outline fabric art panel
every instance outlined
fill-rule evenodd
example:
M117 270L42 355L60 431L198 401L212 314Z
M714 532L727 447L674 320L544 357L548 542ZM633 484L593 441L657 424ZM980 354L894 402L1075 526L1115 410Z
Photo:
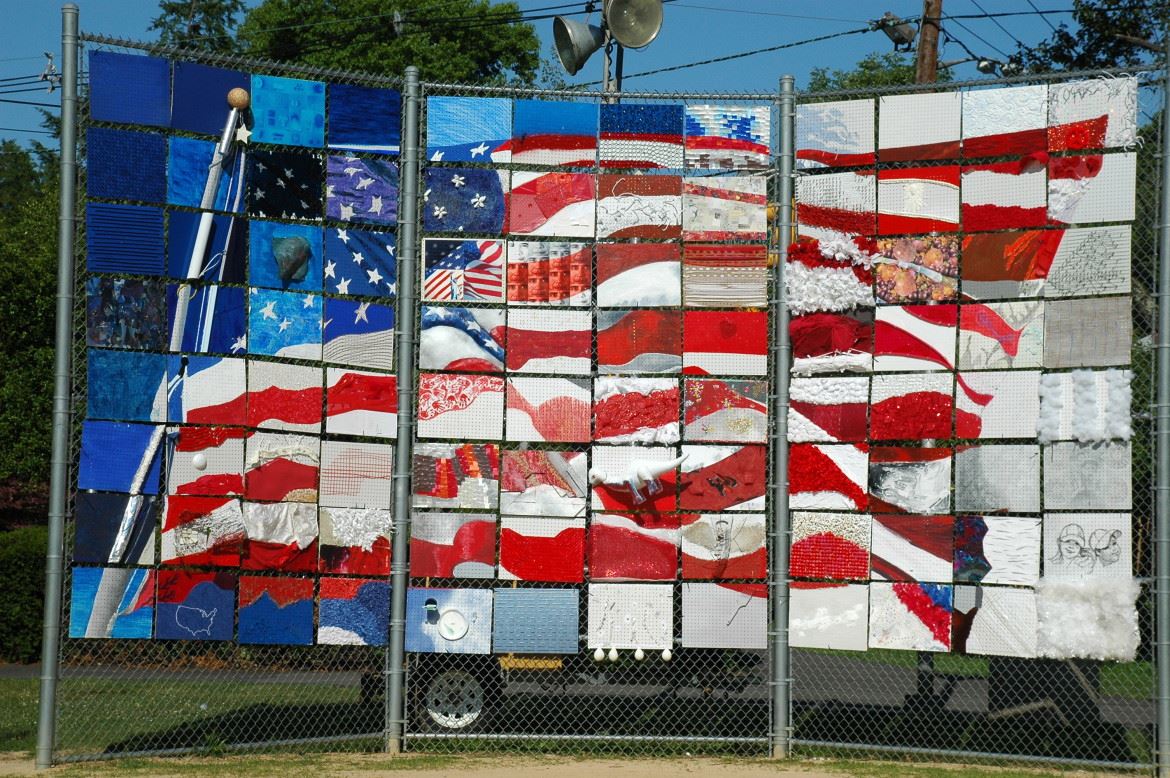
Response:
M598 177L596 209L596 237L601 238L621 239L634 238L659 239L679 238L682 233L682 178L672 175L645 175L603 174Z
M1099 578L1090 580L1042 580L1036 589L1038 620L1038 655L1056 659L1080 658L1133 662L1141 641L1138 612L1135 603L1142 591L1141 585L1132 578Z
M405 650L409 652L465 654L489 654L491 649L493 596L491 590L463 589L411 588L407 594Z
M322 420L322 372L320 368L279 362L266 362L248 360L247 424L253 427L315 433L320 433Z
M685 110L685 164L690 169L767 169L770 165L771 113L770 106L718 105L686 105Z
M136 352L89 349L87 356L87 419L112 419L126 421L167 421L166 398L167 356Z
M171 495L166 499L162 524L161 551L160 561L167 565L239 567L245 538L245 528L241 503L236 498Z
M588 475L592 489L591 505L594 510L611 511L672 511L677 509L677 492L678 479L676 470L680 461L677 449L664 447L618 446L594 446L592 450L592 465Z
M202 424L244 425L247 421L246 407L247 399L247 363L244 359L225 357L193 356L171 356L168 360L168 385L171 389L168 404L167 417L169 421ZM139 397L151 397L145 386L138 390ZM92 393L95 382L92 369L89 382ZM103 379L101 385L110 386L108 379ZM90 417L95 416L91 408Z
M992 513L997 512L1038 512L1040 508L1039 481L1040 454L1038 445L987 445L958 448L955 457L955 510L962 512Z
M597 202L596 180L592 174L560 172L529 172L513 171L511 178L511 187L507 196L508 214L507 233L515 235L550 236L589 238L594 237Z
M328 88L328 147L353 151L392 154L399 151L401 139L401 95L397 90L374 88L348 84L330 84Z
M343 434L379 438L395 438L397 434L397 383L396 376L344 368L328 367L326 371L325 402L325 432L329 434Z
M159 204L167 202L166 172L168 157L167 138L160 134L95 127L86 129L86 159L87 163L86 194L91 197Z
M679 442L679 390L677 378L662 378L597 377L594 382L593 396L594 440L620 444L626 443L673 444Z
M397 223L397 211L399 180L399 170L396 164L379 159L350 156L328 156L326 164L325 217L337 221L393 226Z
M393 446L388 444L367 443L333 440L322 441L321 453L320 492L319 502L322 506L348 508L371 508L390 509L393 497Z
M767 455L765 446L732 446L684 445L682 449L683 459L681 466L680 496L679 505L682 510L716 511L757 511L763 509L766 478Z
M362 301L329 298L326 302L322 356L324 361L357 367L363 367L388 371L394 369L395 330L394 307Z
M591 243L577 242L542 242L512 241L507 245L507 299L509 306L545 305L560 306L584 306L592 303L593 251Z
M681 530L682 574L683 579L721 580L726 579L763 579L767 572L767 550L764 514L722 513L680 514Z
M291 501L316 503L320 458L320 439L315 436L265 432L256 432L247 437L245 450L244 495L249 500Z
M95 564L122 563L137 565L152 565L154 561L154 529L157 524L157 512L159 501L156 496L137 497L130 495L80 492L75 495L74 510L74 546L72 556L74 562ZM121 534L125 526L126 534Z
M761 176L684 177L682 200L682 236L685 241L765 240L766 234L767 180Z
M248 300L249 310L247 347L250 354L319 361L321 357L323 300L319 295L252 288Z
M737 244L700 244L684 243L682 272L683 302L688 307L764 307L767 302L768 275L766 246Z
M89 202L86 206L86 269L91 272L125 273L137 275L162 275L165 271L164 240L164 217L162 208Z
M807 512L797 512L792 514L792 542L790 558L790 572L792 577L835 580L868 580L870 573L870 557L872 517L866 514Z
M495 576L497 519L491 514L469 513L416 513L412 518L412 529L410 541L410 577L469 578L491 578Z
M504 293L504 242L500 240L476 239L425 239L423 243L423 267L422 296L424 300L490 302L502 302Z
M89 71L92 84L90 91L90 114L93 120L164 127L170 125L171 87L171 62L161 58L124 54L107 51L89 51ZM129 92L134 95L133 99L126 99Z
M390 586L386 580L322 578L320 584L319 620L316 643L326 645L357 645L380 646L386 644L389 628Z
M724 380L687 377L683 384L683 414L684 422L683 439L688 441L764 443L767 431L767 382L759 380L735 379Z
M443 507L448 508L493 509L497 506L500 475L500 454L497 444L447 443L420 443L413 448L412 481L413 494L412 505L417 508Z
M812 313L790 318L789 329L793 358L792 374L805 376L844 372L870 373L872 368L873 336L874 332L873 311L862 310L845 313Z
M234 636L236 574L223 571L213 573L170 570L160 570L157 574L156 619L155 637L159 639L230 641Z
M423 170L424 200L422 210L424 231L498 235L504 231L509 171L481 168L428 167Z
M394 296L397 292L396 240L395 233L352 229L348 227L330 227L325 229L324 256L325 263L323 270L325 291L342 295L354 295L384 297Z
M159 425L138 424L104 421L86 421L82 423L80 460L77 478L78 489L121 492L135 494L158 494L159 488L163 428Z
M140 568L73 567L71 571L71 595L68 634L70 638L127 639L148 639L152 637L155 606L155 570Z
M245 176L244 195L246 212L253 216L272 218L319 221L323 211L320 182L324 174L324 161L315 154L297 151L254 151L249 154ZM205 179L206 162L193 179L197 181Z
M872 99L800 103L796 108L796 135L795 146L797 168L842 167L873 165L875 161L875 105Z
M873 447L869 453L870 510L897 513L932 514L946 513L952 509L950 487L952 464L952 448Z
M504 419L504 381L503 377L422 373L419 375L418 424L418 436L426 438L462 438L478 440L496 440L501 439Z
M989 371L960 373L957 377L956 400L956 436L960 438L1030 438L1036 433L1040 407L1039 397L1040 371Z
M858 442L866 440L869 403L869 379L864 377L793 378L789 388L788 440L794 442Z
M682 622L681 645L685 647L741 649L767 649L768 597L766 584L684 583L682 587Z
M855 235L871 235L876 232L877 178L871 171L859 171L800 176L796 180L796 214L799 238L827 240L841 239Z
M244 522L245 539L240 568L248 570L277 570L291 572L313 572L317 567L319 524L317 505L295 502L278 503L244 503Z
M959 263L959 239L955 236L925 236L916 238L884 238L876 241L880 255L874 258L875 291L878 301L888 303L935 302L953 300L957 298Z
M635 513L623 514L594 513L588 526L587 549L591 580L642 581L666 580L673 581L677 577L680 536L680 518L673 514Z
M1106 367L1130 364L1132 337L1131 297L1114 297L1076 300L1046 301L1044 323L1045 329L1043 366L1047 368Z
M589 442L590 438L590 396L588 379L571 378L517 377L507 378L506 414L505 423L508 441L521 441Z
M587 612L588 616L587 645L589 649L600 648L660 650L673 647L673 585L667 584L592 583L588 587Z
M514 517L503 516L501 520L500 543L499 580L512 580L548 582L583 582L583 576L586 540L585 518Z
M961 214L964 231L997 230L1036 227L1043 227L1047 222L1047 179L1044 162L1025 156L1022 160L963 166L961 176L962 198Z
M152 350L159 351L167 349L169 341L166 288L162 281L150 280L141 281L119 278L102 277L86 279L86 341L88 346Z
M961 305L959 313L958 353L958 366L960 370L977 369L1033 368L1042 366L1044 350L1044 302L1028 301L970 304Z
M958 321L958 307L954 305L909 305L879 307L876 312L874 363L874 371L951 370L955 365L956 335Z
M1129 442L1102 442L1094 443L1058 442L1044 447L1044 508L1055 510L1129 510L1132 505L1132 479L1131 448Z
M471 372L502 372L504 364L504 311L499 309L432 306L422 306L418 364L420 370L455 370Z
M1080 224L1119 221L1132 221L1135 217L1136 153L1054 157L1048 162L1048 217L1051 223Z
M312 645L314 633L314 581L308 578L244 576L239 581L238 642L246 644Z
M1080 370L1064 373L1047 373L1041 377L1039 387L1040 410L1037 428L1037 436L1042 444L1058 440L1074 440L1085 443L1115 439L1129 440L1132 435L1131 413L1132 393L1131 387L1132 371L1111 369L1103 371Z
M427 98L427 141L426 156L429 161L457 162L504 163L511 161L512 113L512 100L504 98L436 96Z
M265 143L297 146L322 147L324 141L325 85L319 82L254 74L252 81L252 99L251 110L255 123L252 129L254 141Z
M392 516L389 510L358 508L322 507L319 512L319 539L320 547L319 571L323 573L358 575L387 576L390 572Z
M911 168L888 168L878 171L878 201L877 232L882 235L908 233L957 232L960 220L960 168L956 166Z
M1003 516L978 516L966 515L955 518L955 531L954 581L968 583L1034 585L1038 581L1040 567L1040 519L1035 517Z
M223 130L223 117L216 114L222 113L225 95L233 88L238 87L251 91L251 76L245 73L176 60L173 64L173 96L171 102L171 127L201 134L218 136ZM91 74L91 81L96 84L97 80Z
M500 508L502 514L551 517L583 517L588 488L587 457L585 452L518 449L503 451L500 487Z
M599 158L602 169L651 168L663 168L678 169L683 167L684 155L683 139L684 123L683 106L665 104L604 103L600 107L600 131Z

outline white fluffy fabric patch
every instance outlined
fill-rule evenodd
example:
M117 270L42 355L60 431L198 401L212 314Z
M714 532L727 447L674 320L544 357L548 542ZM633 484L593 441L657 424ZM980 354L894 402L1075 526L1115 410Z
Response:
M798 262L789 262L785 269L785 279L788 307L793 314L802 314L823 311L846 311L859 306L874 307L874 299L871 286L860 281L849 265L838 268L822 267L810 267Z
M858 372L867 373L872 371L872 354L865 352L838 352L834 354L811 357L794 357L791 373L798 376L807 376L818 374L845 372Z
M1041 404L1037 428L1039 441L1044 444L1057 440L1074 440L1085 444L1119 439L1128 441L1132 436L1131 412L1132 392L1131 387L1132 371L1119 369L1103 370L1077 370L1067 373L1050 373L1042 376L1039 388Z
M1138 617L1135 602L1142 589L1136 580L1128 578L1115 579L1097 578L1081 581L1059 581L1042 578L1037 587L1038 635L1038 654L1044 657L1061 659L1080 658L1103 660L1133 661L1139 642Z

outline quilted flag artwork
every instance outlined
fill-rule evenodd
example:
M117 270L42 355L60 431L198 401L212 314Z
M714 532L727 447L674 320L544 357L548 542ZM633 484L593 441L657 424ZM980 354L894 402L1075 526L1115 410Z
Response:
M513 163L524 164L569 167L593 167L597 154L599 111L595 104L533 100L516 100L514 104L511 149Z
M497 240L464 240L426 239L423 244L423 298L429 300L499 302L504 299L504 242Z
M586 454L582 452L516 449L503 451L500 487L500 508L502 514L553 517L570 517L583 516L585 512L585 498L588 488Z
M362 301L338 299L328 299L324 313L324 328L322 353L324 361L343 365L384 370L392 370L394 366L394 309L388 306Z
M417 507L438 507L491 509L496 507L500 476L500 454L497 444L470 444L422 443L414 448L412 469L413 505Z
M309 578L243 576L239 580L238 639L242 644L312 645L313 641L314 601L314 581Z
M433 162L507 162L511 160L512 115L512 100L500 98L430 97L427 101L427 158Z
M512 174L508 200L508 233L518 235L576 237L593 237L595 224L596 193L594 177L588 174L560 172L548 173L533 173L516 171Z
M584 581L585 533L585 518L512 517L504 515L501 520L499 570L498 577L502 580L509 580L570 583Z
M830 167L846 167L858 165L872 165L875 160L874 132L875 118L874 102L870 99L805 103L798 105L796 115L796 154L797 166L803 168Z
M683 439L689 441L764 443L766 434L768 409L766 402L767 385L765 381L745 379L712 379L687 377L683 383L684 422Z
M162 525L161 562L166 565L184 565L226 567L234 568L239 566L245 538L245 528L241 503L236 498L171 495L165 501Z
M396 239L393 233L360 230L347 227L329 227L324 230L324 261L323 274L325 291L343 295L378 296L394 296L397 292Z
M505 351L507 371L529 373L546 373L570 375L586 375L590 373L592 346L592 315L586 311L558 310L521 310L510 310L507 316Z
M319 514L319 572L330 573L384 576L389 574L391 550L390 540L392 517L390 511L378 509L321 507Z
M497 519L491 514L457 513L420 513L413 518L410 544L411 572L412 577L467 578L490 578L494 576Z
M508 172L489 169L438 167L429 167L424 170L423 228L429 232L460 232L497 234L502 232L505 224L506 201L505 194L508 189Z
M634 513L622 514L594 513L588 529L588 555L591 580L649 581L654 580L673 580L677 577L680 517L673 514Z
M678 169L683 167L684 151L683 142L684 120L682 105L656 104L603 103L600 107L600 132L599 155L601 167L610 169L627 168L641 169L656 168Z
M127 638L148 639L152 637L155 605L155 570L142 568L73 567L71 571L72 590L68 634L72 638Z
M316 639L319 644L380 646L386 644L389 626L390 585L384 580L323 578L320 584L319 622Z
M325 214L327 218L339 221L385 225L394 225L397 220L398 182L398 166L381 160L347 156L331 156L327 159Z
M964 92L962 102L962 147L964 158L1005 156L1011 154L1027 154L1046 147L1050 87L1046 84L1032 85Z
M957 232L960 220L960 169L957 165L936 167L884 168L877 173L878 186L877 232L882 235L906 233Z
M160 639L231 641L234 635L236 574L224 571L214 573L170 570L160 570L157 575L156 620L155 636Z
M678 516L681 524L682 578L689 579L731 580L736 579L761 579L765 577L767 568L765 528L764 514L707 513L703 514L682 514Z
M694 169L761 169L770 166L771 121L770 110L765 106L714 105L688 105L685 109L685 166Z
M829 580L868 580L870 571L871 517L865 514L795 512L792 517L792 543L790 561L790 572L793 577Z
M592 281L592 244L582 242L512 241L507 246L507 300L509 305L568 306L589 305L593 298Z

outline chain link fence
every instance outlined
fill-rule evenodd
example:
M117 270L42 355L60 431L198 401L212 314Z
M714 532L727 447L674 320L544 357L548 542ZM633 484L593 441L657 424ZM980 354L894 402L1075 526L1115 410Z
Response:
M1139 605L1141 641L1135 663L1028 659L873 649L862 652L793 648L790 679L772 678L773 655L787 631L769 616L783 578L772 567L705 570L702 553L727 565L729 547L766 556L773 532L773 471L776 260L788 237L772 224L760 235L714 229L697 239L717 249L745 302L692 303L713 279L681 231L626 230L667 220L651 206L658 183L703 196L707 177L764 179L767 202L778 200L776 160L724 169L675 162L647 172L627 162L607 163L595 147L570 160L564 146L544 157L474 148L436 156L434 101L471 97L555 107L570 128L574 106L595 112L603 105L693 108L720 104L767 119L773 156L782 147L778 94L623 93L618 104L597 93L423 83L420 103L416 306L397 305L397 322L414 319L414 386L410 386L412 437L409 581L406 605L405 747L410 750L569 750L593 753L763 755L769 750L776 686L791 689L790 736L795 755L924 754L1003 762L1032 759L1138 768L1152 764L1155 728L1152 647L1153 444L1147 398L1153 395L1160 126L1148 116L1139 123L1136 217L1132 230L1133 571L1144 583ZM233 640L95 640L67 636L77 554L75 516L82 427L89 401L86 297L110 275L87 266L85 226L78 231L71 461L56 749L57 761L154 754L242 750L381 750L398 716L386 694L390 649L383 645L251 645ZM686 420L707 376L671 362L663 369L627 367L647 342L637 329L621 330L623 318L672 337L678 361L687 350L685 317L695 313L762 316L769 347L749 364L741 359L714 373L770 415L765 428L751 425L733 448L759 450L761 481L742 509L727 513L728 500L686 502L687 463L671 468L670 498L650 493L651 512L595 497L588 478L631 463L606 453L628 445L658 448L664 463L680 452L706 462L732 441L693 434ZM85 35L89 50L141 53L251 73L398 89L398 80L161 48ZM494 379L459 360L485 357L433 339L435 323L460 310L492 339L522 336L549 345L547 354L502 343ZM452 190L492 184L500 193L534 188L522 214L513 198L507 218L532 217L533 224L517 231L479 227L473 199L452 228ZM457 431L419 410L418 401L454 380L490 386L501 404L465 417ZM680 273L673 298L645 279L619 278L613 246L651 245ZM673 392L673 431L633 415L618 422L597 411L602 400L631 393ZM471 240L481 260L497 249L508 258L498 289L464 274L457 284L442 276L444 256ZM753 639L738 648L703 647L703 631L726 629L741 611L751 614ZM797 96L797 103L874 98L918 89ZM538 406L555 397L575 400L549 427ZM472 647L451 653L420 643L428 631ZM937 85L939 92L1031 83L1011 80ZM625 618L627 642L599 619L605 608ZM742 600L702 603L716 580ZM92 118L83 98L81 151L90 128L121 128ZM1152 106L1157 74L1142 73L1141 106ZM558 487L556 500L540 503L532 484ZM127 284L166 284L165 279L121 273ZM309 600L319 607L323 577L312 575ZM559 212L562 229L542 233L538 223ZM971 439L939 437L934 446L964 446ZM170 204L166 214L197 212L194 207ZM385 297L359 296L362 302L387 304ZM487 432L468 434L490 415ZM163 500L151 508L161 527ZM464 619L444 619L453 604ZM325 231L345 227L326 216ZM180 129L172 137L204 138Z

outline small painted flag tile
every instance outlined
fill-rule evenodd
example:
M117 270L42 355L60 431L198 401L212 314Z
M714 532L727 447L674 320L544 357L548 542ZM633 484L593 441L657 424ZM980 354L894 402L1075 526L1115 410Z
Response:
M947 166L910 168L885 168L878 171L878 234L885 235L909 233L914 234L933 232L958 232L960 221L960 168L956 165Z
M679 460L677 449L667 447L613 446L594 446L592 450L592 467L590 471L590 481L592 485L592 506L594 510L633 512L654 511L673 511L677 509L677 468Z
M121 639L148 639L152 638L155 603L155 570L136 568L72 567L71 572L71 598L69 610L69 638Z
M86 268L91 272L122 273L137 275L162 275L165 270L163 209L153 207L87 202L86 207Z
M316 221L321 219L323 208L321 181L324 175L324 164L318 155L301 151L255 151L249 155L245 189L246 209L249 215L261 217Z
M749 312L697 311L689 310L684 313L683 350L683 372L692 375L764 375L767 368L767 314L763 312Z
M868 378L856 377L839 378L793 378L790 385L788 420L788 440L794 442L853 442L866 440L870 387Z
M771 165L770 145L771 135L771 108L766 105L686 105L685 110L685 162L689 169L765 169Z
M517 449L504 451L500 484L500 508L502 514L545 517L577 517L585 514L585 498L588 488L586 452Z
M681 645L685 647L727 649L763 649L767 648L768 602L767 586L763 584L725 583L683 583L682 588L682 622Z
M323 246L321 227L254 220L250 222L249 239L249 281L252 286L291 290L320 292L322 288Z
M1138 84L1135 75L1113 78L1051 84L1049 94L1048 119L1048 146L1051 151L1068 151L1133 146L1137 141Z
M393 446L389 444L365 443L336 440L322 441L321 454L319 504L324 507L390 509L393 498Z
M154 546L154 530L157 525L158 498L153 495L134 497L130 495L80 492L76 494L74 506L74 542L72 557L74 562L96 564L121 563L136 565L152 565L155 559ZM124 525L127 533L119 541Z
M237 498L172 495L167 497L162 525L161 562L166 565L227 567L239 567L245 538L245 529L241 504Z
M319 512L320 548L319 571L323 573L386 576L390 573L392 516L390 510L360 508L322 507Z
M1031 158L1023 160L975 165L965 165L962 169L962 200L961 213L964 231L999 230L1045 226L1047 222L1047 210L1046 173L1044 163Z
M497 521L495 515L474 513L418 513L413 516L410 543L410 575L416 578L492 578L495 574Z
M879 301L886 303L937 302L955 300L958 292L959 258L959 240L957 236L922 236L914 238L884 238L877 241L880 254L875 260L874 274L876 295Z
M791 575L798 578L838 580L868 580L870 574L871 516L866 514L853 514L810 512L794 512L792 519L792 538L790 564Z
M1037 598L1035 590L1003 587L956 586L954 592L954 651L959 654L1005 656L1030 658L1038 656L1037 642L1038 632Z
M586 537L585 518L512 517L504 515L501 520L500 541L499 580L578 583L583 581Z
M321 360L322 322L322 298L318 295L251 288L249 299L248 353L289 358Z
M181 426L168 428L168 436L173 442L167 463L168 494L215 495L243 495L244 488L245 441L250 433L242 428Z
M960 307L958 342L958 369L1027 368L1041 366L1044 348L1044 302L1025 300L1013 302L974 304L966 304Z
M137 352L89 349L87 363L87 386L88 392L87 415L88 419L109 419L123 421L166 421L166 355Z
M93 346L166 351L169 339L165 284L157 280L140 281L118 278L102 277L86 279L86 310L87 344Z
M516 377L507 378L506 415L507 439L511 441L588 442L590 438L590 403L589 380L584 378Z
M569 167L593 167L596 163L599 128L599 110L597 104L592 102L577 103L560 101L516 100L514 106L511 148L511 161L520 164Z
M377 296L395 296L397 290L396 237L394 233L359 230L346 227L330 227L325 229L324 266L323 270L325 291L342 295Z
M397 222L398 168L396 164L377 159L369 159L350 156L329 156L327 160L325 214L327 218L345 222L366 223L380 225L393 225Z
M855 235L871 235L876 232L877 176L871 171L862 171L800 176L797 180L796 212L799 237L822 240L838 239Z
M621 583L597 583L588 585L587 600L587 645L589 649L599 648L661 650L674 647L673 633L674 616L673 607L673 586L669 584Z
M986 513L1006 512L1038 512L1040 508L1040 451L1037 445L984 445L958 448L955 455L955 510L961 512Z
M874 371L949 370L954 369L958 318L958 307L954 305L908 305L879 307L876 314Z
M870 417L870 437L875 440L915 440L951 437L954 408L954 376L949 373L918 373L910 374L874 375L872 382Z
M299 502L277 503L244 503L245 540L240 568L250 570L278 570L292 572L311 572L316 570L319 531L316 505Z
M160 570L157 575L156 626L156 639L164 639L229 641L234 637L237 574L229 572L202 572L171 570Z
M505 223L506 201L509 179L508 171L487 169L438 167L429 167L424 170L423 228L429 232L460 232L496 235L503 232Z
M487 302L502 302L504 298L505 243L501 240L477 239L424 239L423 244L423 267L422 296L424 300Z
M476 440L499 440L503 434L504 408L504 378L495 376L421 373L419 377L418 435L427 438L460 438Z
M788 480L789 479L790 508L816 510L864 510L868 504L867 490L869 455L867 446L844 444L792 444L790 448Z
M367 87L349 84L331 83L328 87L328 147L353 151L394 154L400 150L401 94L396 90Z
M251 500L317 502L321 442L318 437L274 432L254 432L246 440L244 480L245 497Z
M683 438L688 441L763 443L767 432L767 382L754 380L686 378L684 382L684 425Z
M954 451L950 448L873 447L869 455L870 510L894 513L932 514L945 513L951 511L951 474Z
M247 220L228 214L212 214L212 225L205 252L200 261L197 277L205 281L234 284L244 283L249 248ZM167 214L167 239L166 274L173 278L187 279L203 212L170 210Z
M168 383L170 387L168 421L196 424L241 425L247 424L246 407L247 380L245 360L230 357L188 356L169 356Z
M313 641L314 603L314 581L310 578L244 576L239 581L238 641L243 644L311 645Z
M389 306L366 302L331 298L326 301L324 317L323 359L327 362L356 367L362 367L389 371L395 368L394 357L394 309Z
M500 452L496 444L448 443L420 443L414 447L412 470L413 506L417 508L441 507L454 508L493 509L497 506L500 477Z
M254 119L253 140L257 142L318 148L324 145L325 85L320 82L254 74L252 81L252 98L251 111Z
M870 373L872 369L873 335L873 310L856 310L848 313L817 312L793 317L790 321L789 330L793 353L792 374L797 375L813 375L844 372Z
M573 237L593 238L595 229L596 183L593 174L558 172L528 172L514 171L511 177L511 186L508 196L508 234L519 235Z
M683 105L658 104L606 103L600 107L600 163L602 168L682 168L684 160L683 136L684 128Z
M681 247L675 243L600 243L596 245L597 257L597 305L605 307L632 306L677 306L681 304Z
M655 239L678 238L682 233L682 178L672 175L651 175L635 176L612 174L603 174L598 178L596 234L598 238L646 238Z
M1041 521L1038 517L965 515L955 518L954 578L956 582L995 584L1035 585L1039 578L1041 554Z
M1048 223L1063 224L1087 224L1118 221L1132 221L1135 217L1135 201L1137 161L1136 153L1053 157L1048 162Z
M767 570L767 553L764 515L760 514L726 513L706 513L702 514L681 514L682 577L686 579L735 580L765 578Z
M796 158L798 167L805 168L830 167L872 166L875 161L875 107L873 99L800 103L796 110Z
M427 98L427 159L433 162L467 161L489 163L505 163L511 161L512 113L512 100L504 98L438 96Z
M874 515L872 524L871 555L872 576L874 580L951 582L953 573L953 558L954 519L950 516L906 516Z
M320 598L317 643L323 645L355 645L382 646L386 644L389 630L390 584L385 580L322 578L320 584Z
M456 370L482 372L502 372L504 367L505 349L504 311L500 309L433 306L422 306L419 366L421 370Z
M1047 148L1047 138L1049 84L967 91L962 96L963 154L965 158L990 157L1032 153Z
M767 180L762 176L743 176L697 177L691 176L683 179L682 211L683 239L693 241L764 240L766 236Z
M390 585L386 580L322 578L320 585L320 598L317 643L323 645L357 645L380 646L386 645L389 627Z
M597 311L597 356L599 373L679 373L682 366L682 332L683 316L681 311L640 309L642 310Z
M175 136L170 138L167 170L167 204L200 208L208 176L208 171L213 159L216 145L214 141ZM224 170L220 179L213 204L214 210L229 211L240 211L239 204L235 197L236 176L233 168Z
M1040 371L989 371L960 373L957 378L956 399L956 438L1029 438L1036 434L1040 407L1039 394Z
M223 110L225 96L234 88L241 88L251 92L251 77L245 73L190 62L174 61L173 98L171 109L171 128L220 137L223 130L224 119Z
M97 121L165 127L170 124L171 94L171 63L166 59L104 51L89 51L89 105L91 118Z

